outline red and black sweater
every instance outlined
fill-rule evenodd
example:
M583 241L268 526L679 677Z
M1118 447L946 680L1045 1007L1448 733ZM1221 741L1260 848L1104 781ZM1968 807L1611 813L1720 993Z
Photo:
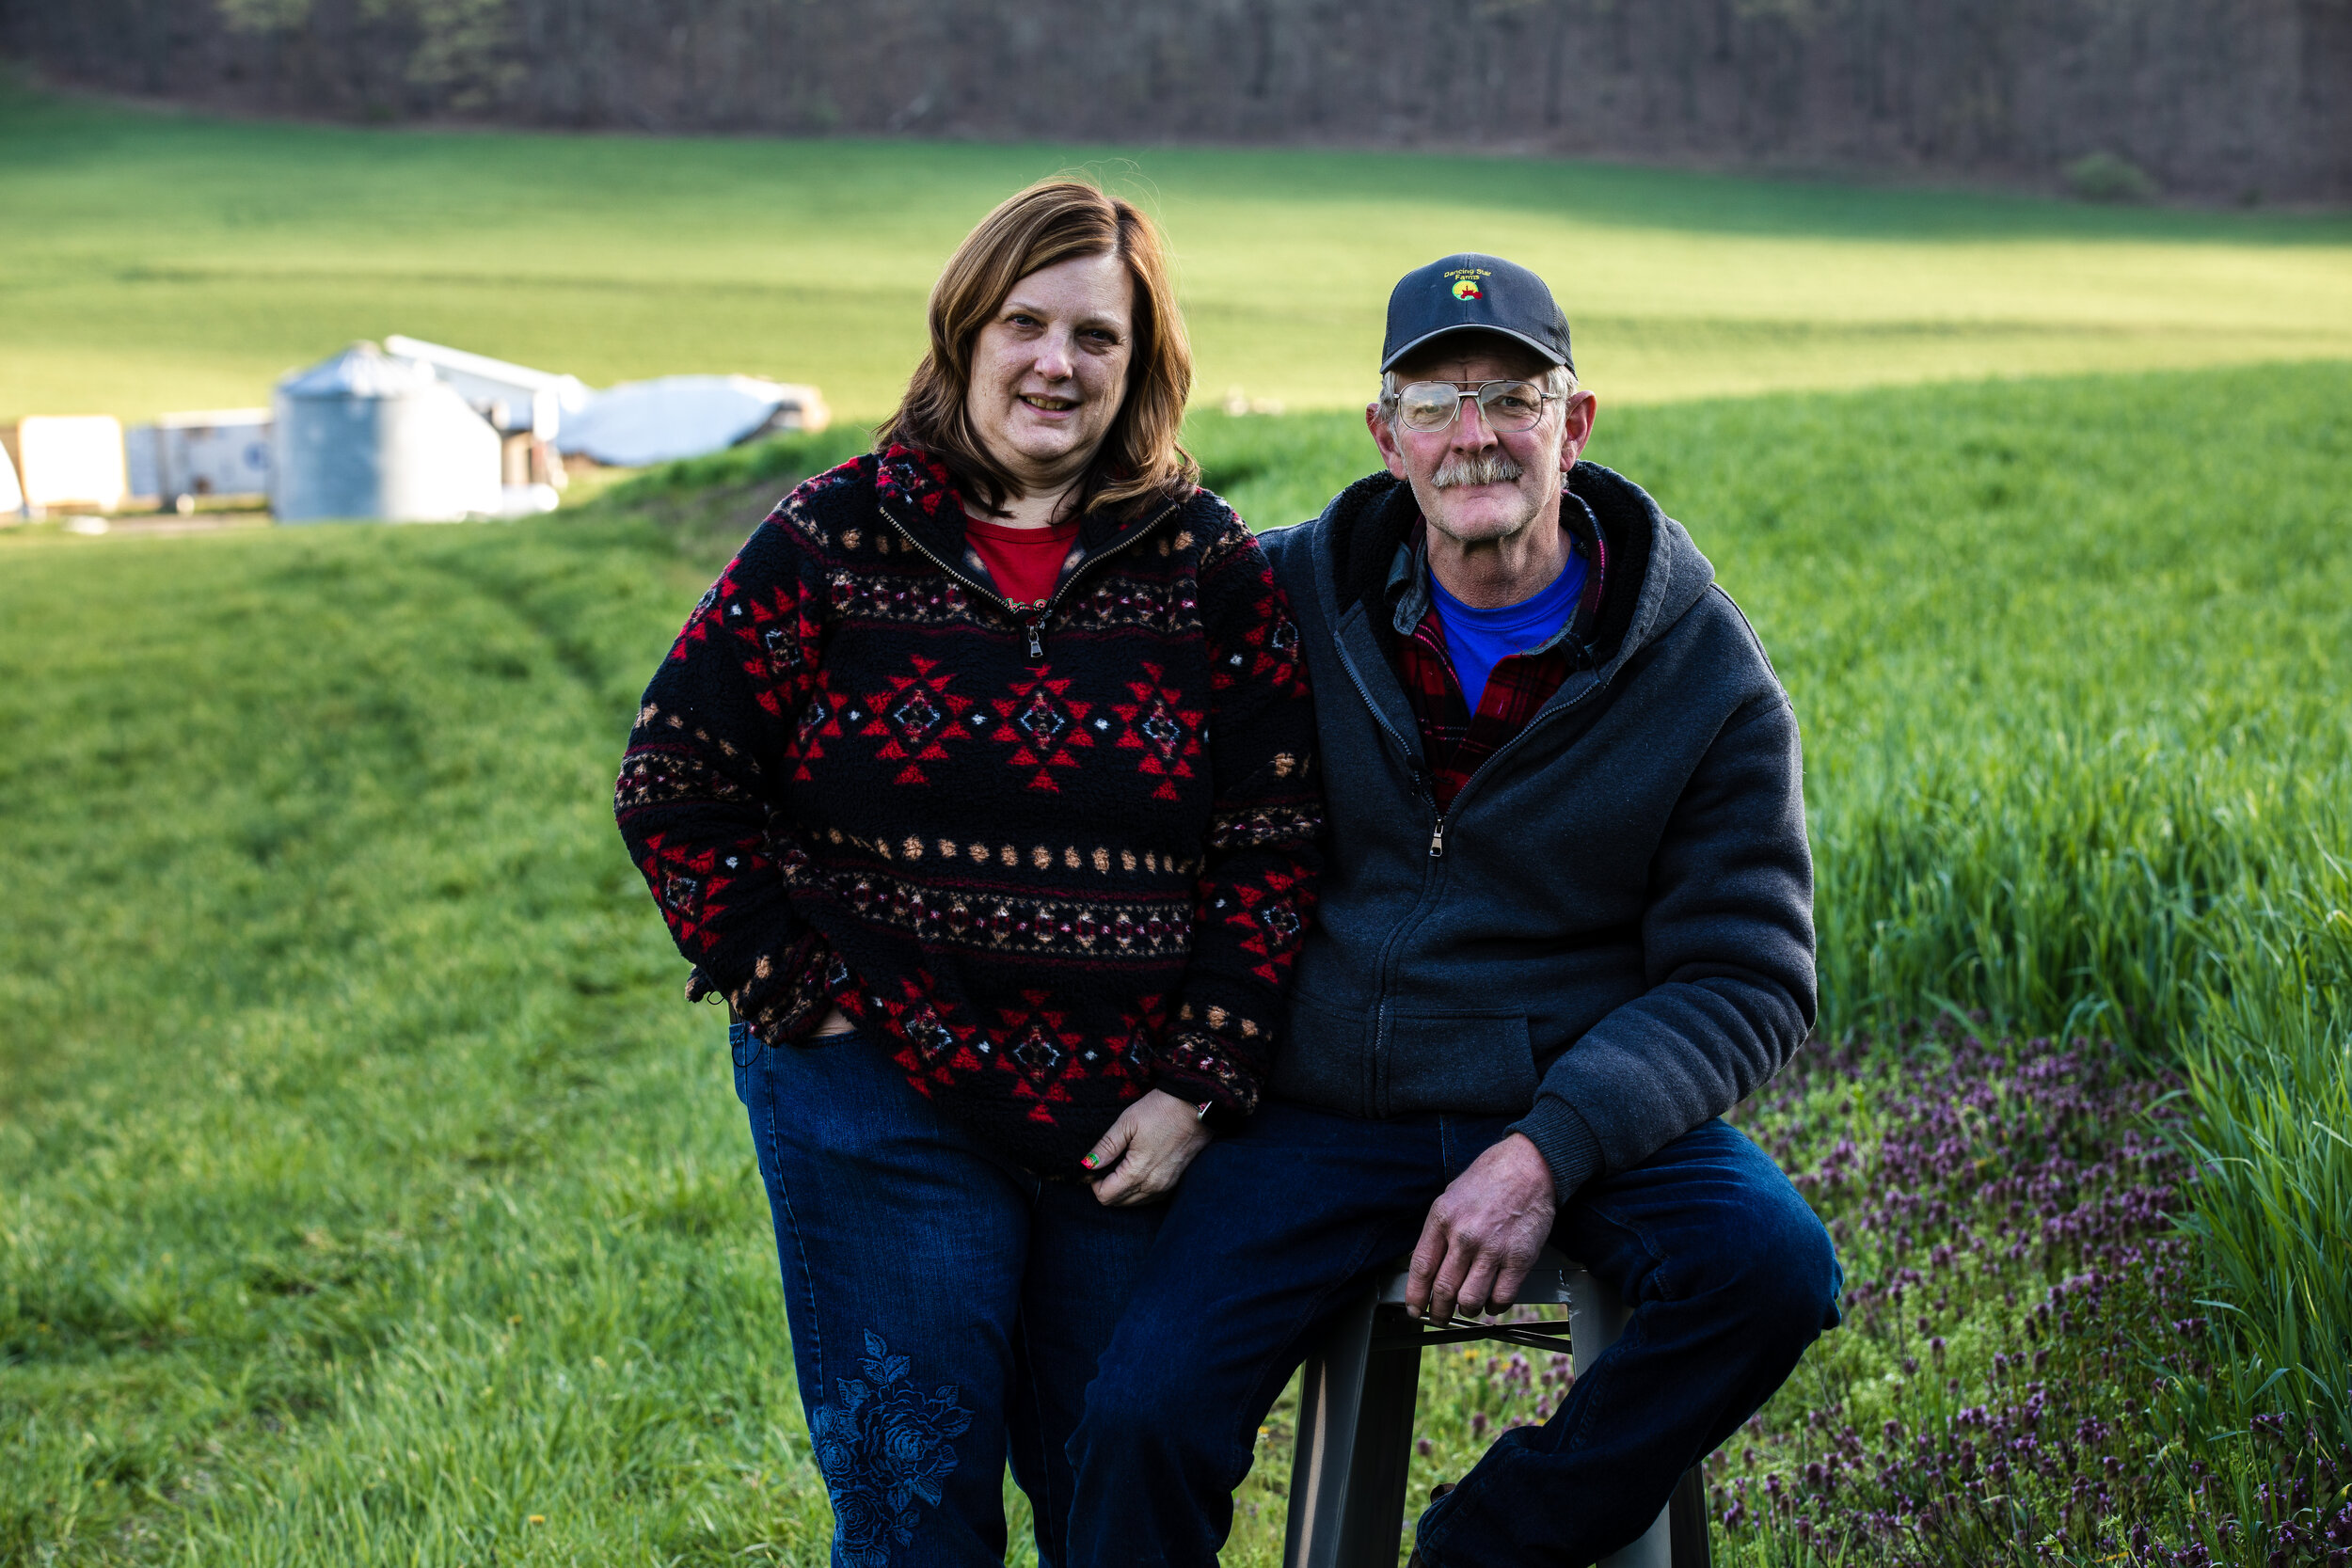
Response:
M1027 1168L1069 1175L1125 1104L1153 1086L1240 1115L1253 1109L1312 895L1323 806L1310 766L1315 728L1296 628L1256 539L1209 491L1086 520L1048 607L1013 610L963 544L962 509L941 467L898 446L808 480L776 507L697 606L644 695L615 790L619 827L697 979L771 1043L798 1039L834 1005L886 1046L913 1084Z

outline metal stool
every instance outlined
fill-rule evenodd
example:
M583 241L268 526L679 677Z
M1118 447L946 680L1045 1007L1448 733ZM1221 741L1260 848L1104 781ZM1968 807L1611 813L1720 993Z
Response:
M1566 1341L1577 1374L1620 1336L1629 1313L1613 1291L1557 1252L1547 1248L1517 1295L1520 1306L1566 1305L1567 1321L1428 1328L1404 1315L1406 1271L1402 1266L1341 1318L1304 1367L1288 1513L1284 1568L1395 1568L1402 1533L1421 1352L1424 1346L1484 1338L1555 1352ZM1600 1568L1707 1568L1710 1561L1703 1479L1696 1468L1684 1475L1665 1511L1641 1539L1602 1560Z

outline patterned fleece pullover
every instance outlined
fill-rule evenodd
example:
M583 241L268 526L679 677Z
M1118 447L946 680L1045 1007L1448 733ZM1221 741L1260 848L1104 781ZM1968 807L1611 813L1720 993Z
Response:
M698 604L645 693L615 789L621 832L695 975L689 995L717 994L771 1044L799 1040L835 1005L928 1096L1027 1169L1067 1177L1125 1105L1152 1086L1236 1117L1254 1108L1313 895L1322 795L1310 768L1314 720L1295 624L1255 537L1206 489L1115 515L1089 515L1046 608L1009 606L963 541L962 508L945 470L923 453L895 446L807 481L777 506Z

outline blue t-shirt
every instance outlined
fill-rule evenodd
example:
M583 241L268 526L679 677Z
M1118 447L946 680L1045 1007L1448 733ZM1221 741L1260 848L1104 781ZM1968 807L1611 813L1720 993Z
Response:
M1551 584L1529 599L1496 609L1477 609L1465 604L1447 592L1431 573L1433 601L1444 631L1448 654L1470 712L1475 715L1494 666L1506 657L1542 645L1567 622L1582 591L1587 570L1581 554L1571 549L1566 564Z

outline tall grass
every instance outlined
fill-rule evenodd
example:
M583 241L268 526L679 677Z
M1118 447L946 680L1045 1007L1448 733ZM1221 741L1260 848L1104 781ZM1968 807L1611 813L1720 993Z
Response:
M2323 1418L2339 1443L2352 1444L2352 1275L2344 1268L2346 1241L2352 1237L2352 885L2338 836L2334 854L2319 847L2216 926L2214 960L2200 994L2200 1026L2187 1034L2185 1062L2197 1119L2185 1141L2203 1166L2203 1178L2189 1223L2217 1275L2216 1295L2245 1352L2218 1394L2224 1411L2278 1409Z

